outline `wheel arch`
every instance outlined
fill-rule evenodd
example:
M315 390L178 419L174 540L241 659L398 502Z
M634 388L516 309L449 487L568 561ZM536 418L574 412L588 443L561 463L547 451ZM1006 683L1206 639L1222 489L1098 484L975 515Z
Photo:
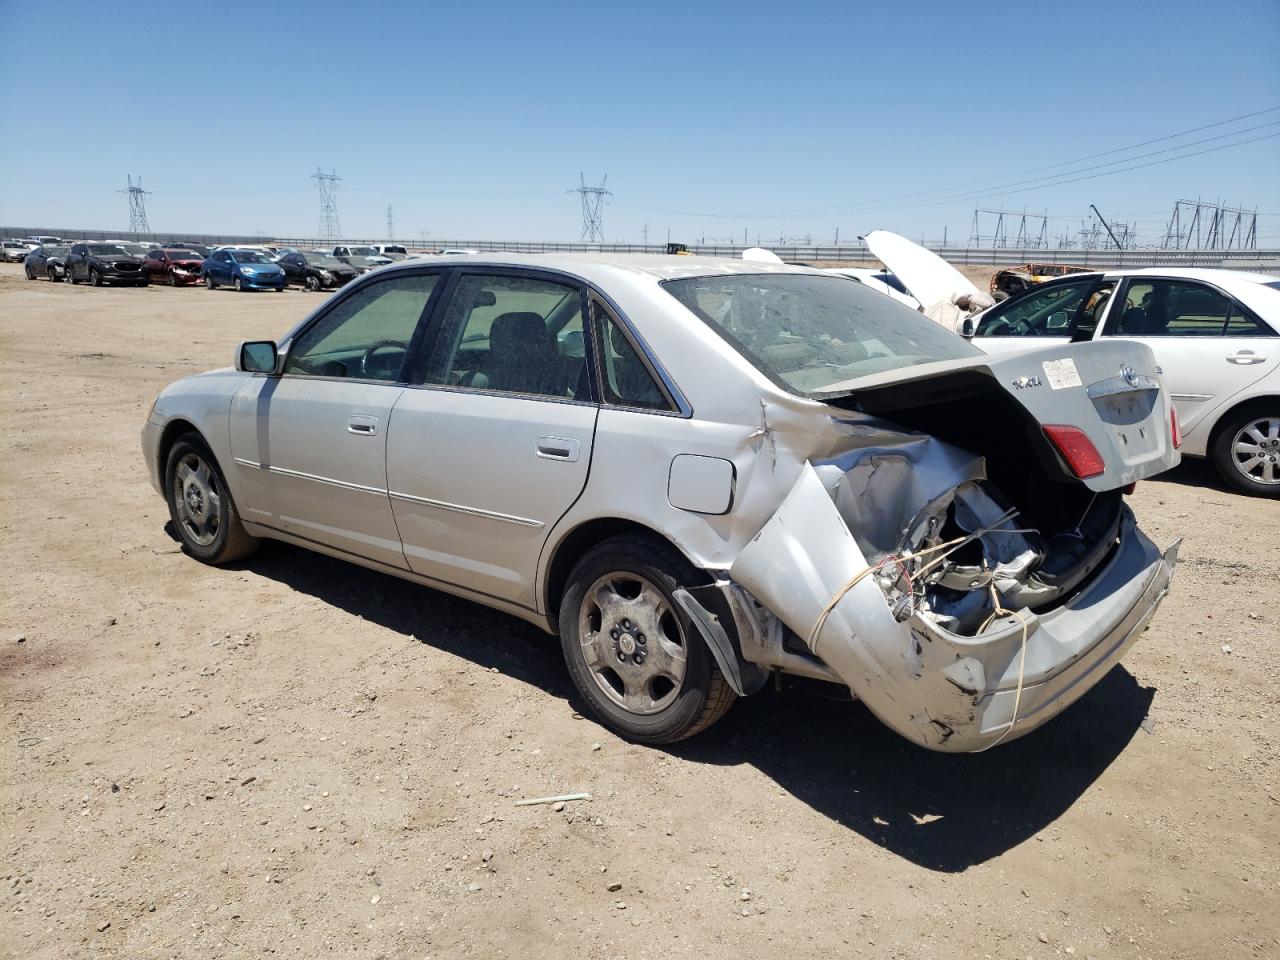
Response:
M204 435L194 423L182 417L175 417L166 424L163 430L157 447L158 469L158 475L164 483L166 465L170 451L179 438L187 433L195 433L208 449L213 450Z
M1280 407L1280 394L1265 393L1248 397L1228 406L1217 415L1209 432L1206 442L1206 453L1212 458L1215 446L1225 429L1226 424L1236 415L1247 410L1258 408L1275 410Z
M542 590L543 606L550 625L558 625L560 601L566 587L569 575L575 563L584 553L603 541L624 534L630 534L650 537L666 544L678 552L696 569L701 569L677 543L664 533L637 521L618 517L597 517L580 523L562 536L551 549Z

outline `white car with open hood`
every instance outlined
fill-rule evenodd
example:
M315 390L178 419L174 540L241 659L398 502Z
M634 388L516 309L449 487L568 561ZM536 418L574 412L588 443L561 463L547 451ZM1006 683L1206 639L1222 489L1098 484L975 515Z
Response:
M179 380L159 394L142 432L145 462L187 553L210 564L245 557L263 537L287 541L490 605L557 633L579 695L605 724L638 742L665 743L699 732L780 670L843 685L900 735L931 749L972 752L1029 732L1089 691L1140 635L1170 585L1177 544L1160 551L1138 528L1123 495L1136 482L1178 463L1170 404L1147 346L1104 341L994 358L891 299L818 269L682 256L484 254L407 260L366 275L336 294L280 340L241 344L233 367Z

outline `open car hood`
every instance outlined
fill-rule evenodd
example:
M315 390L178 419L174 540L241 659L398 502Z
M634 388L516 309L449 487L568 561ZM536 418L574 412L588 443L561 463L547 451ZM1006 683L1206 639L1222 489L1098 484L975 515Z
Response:
M900 235L885 230L875 230L865 236L867 247L888 269L900 279L910 292L926 309L940 301L948 300L955 293L973 294L981 291L954 267L932 252Z

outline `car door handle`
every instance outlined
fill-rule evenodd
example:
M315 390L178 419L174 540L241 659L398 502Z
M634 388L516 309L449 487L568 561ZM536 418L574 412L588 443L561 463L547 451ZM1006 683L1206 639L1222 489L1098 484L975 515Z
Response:
M577 439L562 438L550 436L543 436L538 439L536 448L537 456L544 458L575 462L579 459L580 451L580 443Z
M365 436L373 436L377 434L377 418L372 416L362 415L350 415L347 428L349 433Z
M1235 353L1226 355L1227 361L1234 364L1243 365L1248 365L1265 362L1266 357L1251 350L1241 350Z

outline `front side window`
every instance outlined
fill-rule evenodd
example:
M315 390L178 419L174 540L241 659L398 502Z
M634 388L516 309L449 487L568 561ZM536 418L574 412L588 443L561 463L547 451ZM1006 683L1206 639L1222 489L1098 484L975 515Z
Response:
M883 371L937 361L982 356L982 352L960 337L891 298L842 277L801 274L769 273L721 275L664 281L666 291L717 332L765 375L785 388L804 395L845 389L843 382Z
M1030 292L988 310L979 321L974 337L1024 337L1069 336L1077 312L1094 287L1094 279L1079 282L1055 284L1042 288L1031 288Z
M1200 283L1162 279L1129 279L1124 286L1123 298L1110 313L1103 335L1139 337L1189 337L1258 336L1258 327L1239 305L1221 292Z
M390 278L364 286L343 299L302 333L291 345L284 372L289 374L398 382L411 340L439 278L435 273Z
M589 393L582 315L582 298L578 287L559 282L520 276L465 274L459 280L427 363L425 383L570 399L589 399Z
M609 404L647 409L670 410L672 405L644 362L639 352L626 335L619 322L605 306L597 300L592 300L593 327L597 341L600 345L600 357L603 400Z

